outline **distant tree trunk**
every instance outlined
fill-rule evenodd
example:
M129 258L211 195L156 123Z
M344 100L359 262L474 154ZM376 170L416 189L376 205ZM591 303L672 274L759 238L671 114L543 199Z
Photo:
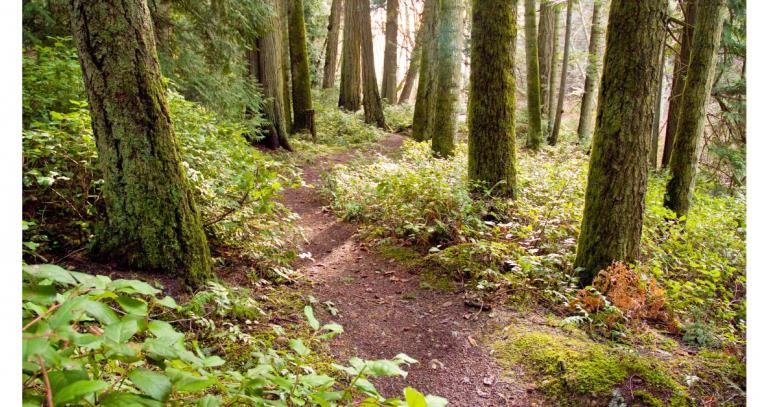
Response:
M528 118L527 147L535 150L539 149L542 140L541 117L540 78L538 60L538 53L536 21L536 0L525 0L525 36L527 68L527 104Z
M697 18L691 50L690 63L686 78L686 82L680 104L679 119L674 140L674 145L669 165L671 177L666 189L665 206L673 211L680 217L686 215L691 203L701 146L701 140L706 118L706 109L711 91L724 20L725 0L699 0Z
M570 40L572 28L572 18L573 0L567 0L566 24L563 53L563 60L561 68L560 88L559 92L557 105L554 122L549 140L549 144L554 146L558 140L559 134L563 111L564 101L566 89L569 60Z
M592 148L581 230L579 237L575 265L582 286L589 285L597 272L615 261L634 262L639 255L648 168L648 157L652 129L656 82L658 78L659 57L664 31L664 21L667 9L667 0L612 0L608 22L606 53L599 95L596 128Z
M382 82L381 89L381 96L393 105L397 100L397 74L398 26L399 0L387 0L386 15L385 42Z
M515 99L515 45L517 30L517 0L473 0L472 6L471 61L470 84L468 111L469 132L468 141L468 175L470 182L477 183L485 188L492 188L495 195L516 198Z
M561 19L560 17L562 5L558 4L553 7L552 13L553 23L552 48L550 66L549 84L548 87L549 90L547 106L548 105L547 135L548 140L552 131L556 109L557 92L556 91L557 78L558 58L558 50L560 31Z
M328 29L323 77L322 88L325 89L333 88L335 84L338 55L339 36L341 20L343 0L332 0L331 11L329 18Z
M372 31L370 13L370 0L347 0L351 2L359 2L358 8L361 33L363 89L363 103L366 123L374 123L379 127L383 129L388 130L383 111L381 99L378 90L373 49Z
M434 91L434 71L436 67L434 62L436 46L436 29L438 18L438 0L425 0L422 20L423 39L420 58L420 69L416 100L414 108L412 137L418 141L425 141L431 139L431 125L434 103L433 93Z
M434 123L433 127L432 146L433 154L438 157L448 157L454 155L454 140L458 127L458 117L459 99L461 88L461 73L463 38L463 15L464 11L463 0L441 0L437 30L438 45L436 59L436 74Z
M105 224L98 235L95 251L98 256L116 260L128 266L177 274L191 287L196 287L212 276L212 262L200 215L182 161L170 117L156 49L151 17L145 0L104 0L99 2L71 0L69 4L72 31L80 59L98 153L98 164L104 179L103 191L107 215Z
M273 8L277 13L278 19L275 26L279 27L281 43L280 57L280 72L283 78L283 103L284 115L286 123L286 130L289 131L292 127L292 105L291 82L290 45L288 30L288 12L285 0L269 0Z
M603 0L594 0L589 44L588 49L588 62L585 79L584 90L580 110L580 115L577 133L579 140L582 144L586 144L590 139L594 124L593 111L599 75L602 59L604 32L602 17Z
M343 109L351 112L355 112L360 108L361 102L361 32L358 8L358 2L353 0L348 0L344 2L344 21L342 55L341 78L339 102L338 105Z
M293 118L293 131L296 132L309 129L310 124L309 119L312 110L311 81L307 51L303 0L289 0L288 5L288 12L291 71Z
M403 104L410 100L413 90L413 86L419 74L423 36L423 24L418 30L413 50L412 50L408 69L405 77L398 104Z
M670 93L667 122L662 160L662 167L667 167L669 163L674 143L674 139L676 132L680 110L681 100L685 85L686 78L688 70L694 31L694 27L696 23L697 9L697 0L685 0L685 25L683 28L680 48L675 61L672 85Z
M555 21L552 1L547 0L543 0L540 5L540 13L538 29L538 60L540 76L540 95L542 106L542 112L547 115L549 111L549 85L552 66L553 42L554 23Z
M662 112L664 87L664 69L665 65L666 35L666 30L663 39L663 44L661 51L661 55L659 56L661 69L659 70L658 83L656 91L656 97L654 117L652 137L651 146L651 150L649 156L649 164L652 170L658 168L658 153L660 133L661 129L660 128Z

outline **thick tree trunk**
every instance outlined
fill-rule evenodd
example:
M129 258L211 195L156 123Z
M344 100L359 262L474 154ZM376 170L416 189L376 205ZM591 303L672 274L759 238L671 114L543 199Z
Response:
M669 163L673 148L680 110L681 100L685 85L691 51L691 46L693 39L694 27L696 23L697 9L697 0L686 0L685 7L685 24L683 28L680 48L675 61L672 85L670 93L667 123L662 160L662 167L667 167Z
M706 118L706 109L711 91L724 20L725 5L724 0L699 0L697 18L691 50L690 61L686 78L686 82L680 104L679 119L674 140L674 145L669 165L671 177L666 189L664 206L674 211L680 217L686 215L691 204L699 155L701 148L701 140Z
M470 182L477 183L484 188L492 188L495 195L516 198L515 97L516 88L514 75L515 67L514 52L516 38L517 0L472 0L472 27L470 89L468 108L469 134L468 141L468 174Z
M554 146L558 140L563 111L564 101L566 89L569 60L570 40L572 28L572 18L573 0L567 0L566 24L563 53L563 61L561 67L560 87L559 92L557 106L555 113L554 123L552 127L552 131L549 138L549 144Z
M577 133L580 143L587 144L590 139L594 123L593 113L600 69L603 57L603 49L604 33L602 13L603 13L603 0L594 0L588 52L588 62L585 79L584 90L581 103L579 121Z
M434 63L436 48L436 29L438 18L438 0L425 0L422 21L423 41L420 56L420 66L419 81L414 109L412 137L418 141L425 141L431 138L431 132L432 116L434 108L434 74L436 66Z
M341 79L339 100L338 107L351 112L355 112L360 108L361 102L361 32L358 8L358 2L353 0L344 1L344 21L342 55Z
M656 83L658 79L659 55L661 49L667 5L667 0L612 0L608 22L606 53L598 101L597 119L591 155L583 218L578 243L575 265L582 286L590 284L596 272L616 261L633 263L639 255L648 168L648 157L652 130Z
M538 57L538 53L536 19L536 4L535 0L525 0L525 34L527 69L527 108L528 116L527 147L535 150L539 148L542 140L541 117L540 80Z
M549 91L547 104L548 108L547 123L547 139L552 131L556 109L557 93L556 89L558 65L558 50L561 20L561 4L553 6L552 14L553 22L553 31L552 38L549 83L548 87Z
M542 112L547 115L549 111L548 99L549 101L549 82L550 80L553 49L554 15L554 7L551 1L547 0L543 0L540 5L540 12L538 30L538 61L540 76L540 94L542 105Z
M154 33L146 0L106 0L98 2L71 0L69 5L73 35L79 53L99 158L99 166L104 178L103 192L106 206L107 220L97 239L96 254L113 259L132 267L178 274L193 288L212 276L212 263L208 245L194 197L186 176L170 117L156 50Z
M329 18L328 31L326 45L325 61L324 66L322 87L325 89L333 88L335 85L337 61L338 61L338 48L343 0L332 0L331 11Z
M385 44L381 93L382 98L386 99L389 103L394 104L397 100L397 74L398 26L399 0L387 0L385 38Z
M347 0L351 2L358 2L358 17L360 22L361 36L362 75L363 83L363 99L365 123L374 123L379 127L383 129L388 130L383 111L381 99L378 90L373 49L372 31L370 13L370 0Z
M403 86L399 97L398 104L402 104L408 102L411 98L413 91L413 86L419 74L421 57L421 53L424 29L422 24L418 30L413 50L412 50L408 69L405 77Z
M658 82L657 86L652 137L651 144L651 150L649 156L649 164L652 169L658 169L658 152L659 146L661 118L662 116L664 85L664 76L666 41L666 31L665 31L661 53L659 57L661 69L659 71Z
M436 58L437 68L436 67L435 105L432 144L433 154L438 157L448 157L454 155L454 140L458 127L458 117L459 99L461 88L461 73L463 38L463 15L464 11L463 0L441 0L437 30L438 46Z
M293 131L296 132L309 129L310 124L309 118L312 113L311 80L310 76L305 29L303 0L292 0L288 1L289 45L290 54L293 115Z

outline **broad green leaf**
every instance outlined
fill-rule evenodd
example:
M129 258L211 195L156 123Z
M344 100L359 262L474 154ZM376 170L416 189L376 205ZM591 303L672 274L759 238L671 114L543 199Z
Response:
M105 304L99 301L87 300L82 305L82 307L86 313L90 315L103 324L108 325L119 321L119 318L115 312Z
M117 392L107 394L100 402L99 405L103 407L162 407L162 403L144 396L141 396L137 394Z
M131 339L138 331L138 324L136 320L130 319L124 319L116 323L111 324L105 327L103 335L104 338L114 343L124 343Z
M327 387L333 384L335 381L334 379L326 375L310 374L306 374L308 375L301 376L299 380L302 384L313 387Z
M314 315L313 309L310 305L306 305L304 309L304 313L307 319L307 321L311 328L316 331L320 328L320 324L318 320L316 319Z
M54 370L48 374L52 392L54 395L59 393L63 388L77 381L89 381L89 376L84 370Z
M372 361L367 361L366 363L368 368L367 368L366 372L370 374L374 377L398 376L406 377L407 373L399 367L398 363L390 360L376 360Z
M55 330L61 326L68 325L73 321L79 319L85 311L82 306L85 302L90 301L86 298L81 296L76 298L64 301L62 305L47 319L47 321L51 329Z
M56 286L50 285L24 284L22 288L22 299L25 301L30 301L47 306L53 304L56 298Z
M212 356L205 358L203 361L203 365L206 367L217 367L222 365L225 364L225 360L224 360L218 356Z
M73 285L77 283L70 273L70 272L59 266L51 264L43 264L39 265L22 265L22 271L38 279L48 279L66 285Z
M148 311L148 305L144 300L127 296L119 296L116 300L121 307L124 311L130 314L142 316L146 316Z
M86 287L91 288L95 288L102 289L106 288L111 281L110 277L104 276L95 276L84 273L73 271L69 273L81 284Z
M198 400L197 405L199 407L217 407L221 405L222 401L220 397L212 395L208 394L210 395L206 395Z
M426 401L427 407L446 407L448 404L448 400L444 398L437 396L431 395L427 395L426 397Z
M169 296L165 296L164 298L160 299L159 298L156 302L161 305L168 308L174 309L178 308L178 306L176 302L173 298Z
M411 387L406 387L404 390L405 399L408 407L427 407L426 399L424 395L415 389Z
M152 320L148 325L148 329L155 337L169 341L171 343L175 343L184 338L184 334L176 331L172 326L172 325L164 321Z
M106 382L98 380L80 380L67 385L58 392L58 393L54 395L53 400L55 404L62 404L68 402L80 400L89 394L100 391L109 387L109 386Z
M379 396L379 394L375 387L371 382L366 379L362 378L358 378L355 382L354 387L366 394L373 396Z
M130 280L120 279L112 282L111 287L116 291L122 292L130 294L136 293L146 295L156 295L161 291L144 282L136 280Z
M289 342L289 347L301 356L305 356L309 354L310 350L305 346L302 340L298 339L290 339Z
M180 392L194 392L203 390L215 383L215 379L197 376L190 373L173 368L169 368L165 370L172 382L175 389Z
M129 379L143 392L154 399L160 401L165 401L171 392L171 382L165 375L154 372L148 369L140 368L132 370L128 375Z

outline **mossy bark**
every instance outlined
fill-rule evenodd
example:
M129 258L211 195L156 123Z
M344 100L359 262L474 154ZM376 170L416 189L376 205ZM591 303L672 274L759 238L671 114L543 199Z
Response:
M361 35L362 76L363 84L363 101L365 122L375 124L382 129L389 130L383 113L382 104L378 89L375 67L371 26L370 9L370 0L347 0L350 2L358 2L358 16L360 23Z
M293 131L297 132L302 130L309 129L309 111L312 111L311 81L307 51L306 34L303 0L288 0L289 49L291 66L292 103L293 111Z
M338 60L339 36L342 12L343 0L333 0L329 18L325 57L322 87L324 89L329 89L335 86L337 62Z
M212 276L212 263L207 241L191 187L186 176L170 117L156 50L153 28L146 0L106 0L98 2L72 0L69 5L73 35L80 59L98 153L98 164L104 178L103 192L107 216L94 248L97 255L119 261L127 266L176 274L192 287L198 286Z
M425 141L430 139L432 134L432 116L434 108L434 76L436 65L434 62L436 50L436 34L438 18L438 0L425 0L422 21L423 39L420 60L420 65L419 80L414 108L412 136L416 141Z
M552 68L553 40L553 36L555 27L554 8L553 2L548 0L543 0L540 5L540 13L538 25L538 61L540 77L540 94L542 106L542 112L547 115L549 111L549 85Z
M567 77L569 61L570 41L572 29L572 20L573 0L567 0L566 23L563 52L563 59L561 67L560 87L558 97L557 107L554 113L554 122L552 126L552 130L548 140L549 144L554 146L557 142L559 137L560 127L562 119L563 110L567 81Z
M339 107L345 110L352 112L359 110L361 103L361 32L358 8L358 2L353 0L348 0L344 2L344 22L342 52L341 81L340 86Z
M548 112L547 119L547 138L549 138L549 134L551 134L554 121L554 116L556 111L557 91L557 81L558 77L557 73L558 69L558 50L561 21L561 10L562 4L558 4L553 7L553 23L552 48L550 64L550 71L548 88L549 90L548 95L547 108Z
M267 0L272 8L276 12L277 20L273 22L270 26L279 27L281 44L279 53L280 57L280 73L283 78L282 83L284 115L288 132L292 127L291 119L292 114L291 77L290 44L288 30L288 8L285 0Z
M436 75L434 119L432 138L432 150L434 155L438 157L451 157L454 153L454 143L455 135L458 129L458 117L459 99L461 88L461 71L463 40L463 17L464 11L463 0L441 0L440 4L437 31L438 44L436 58Z
M423 24L418 30L413 50L411 51L411 55L409 65L403 84L398 102L399 105L409 101L413 92L413 86L419 74L421 57L421 53L423 38Z
M680 41L680 48L675 61L673 78L669 101L667 124L665 135L664 147L662 157L662 167L667 167L669 163L673 148L678 122L681 105L681 100L685 85L688 69L691 51L694 29L696 23L697 9L697 0L685 0L684 17L685 24L682 29L682 37Z
M603 17L603 0L594 0L589 42L588 49L588 63L586 71L584 89L581 102L578 128L577 132L580 143L585 144L590 140L594 122L593 114L599 74L603 55L604 30Z
M398 28L399 0L387 0L386 5L385 45L383 66L381 92L382 98L386 99L390 104L394 104L397 100L397 72Z
M516 198L515 96L516 85L514 76L515 66L514 54L517 29L517 0L472 0L471 65L469 99L468 106L468 174L470 182L484 189L493 188L493 195Z
M525 0L525 34L527 69L527 106L528 118L527 147L535 150L539 148L542 140L541 117L540 80L539 68L536 20L536 4L535 0Z
M679 119L674 140L674 145L669 165L671 178L667 185L664 203L666 207L674 211L679 217L686 215L691 204L699 155L701 148L701 141L706 118L706 109L711 91L724 20L725 5L724 0L699 0L696 24L693 37L690 59L685 86L680 104Z
M634 262L639 254L648 170L648 158L653 120L656 84L660 67L658 58L662 44L667 5L667 0L612 0L608 24L605 60L599 94L595 134L593 139L584 209L575 262L581 285L588 285L598 271L615 261Z

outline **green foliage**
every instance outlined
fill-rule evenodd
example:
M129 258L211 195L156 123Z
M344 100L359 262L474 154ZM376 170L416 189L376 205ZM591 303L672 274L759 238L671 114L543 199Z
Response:
M404 393L406 401L383 398L370 381L374 377L407 376L401 366L417 362L406 355L400 354L389 360L350 359L348 365L332 365L334 377L318 370L311 365L312 347L344 331L339 324L322 324L314 317L311 306L304 309L311 332L309 338L290 338L288 349L252 347L251 357L256 364L245 372L227 368L227 361L217 355L204 352L193 339L189 350L189 335L179 331L162 317L171 318L179 307L170 297L159 298L160 291L146 283L135 280L118 280L69 271L54 265L23 266L22 334L23 338L22 371L24 405L41 404L48 393L55 404L116 406L121 405L159 406L164 404L187 405L214 406L230 404L282 406L312 404L331 406L347 404L364 398L363 405L416 406L446 406L447 400L432 396L425 396L408 387ZM284 334L282 328L275 326L276 333Z
M328 89L313 92L314 105L316 112L317 142L321 144L344 147L374 142L384 137L384 132L377 128L364 124L362 111L351 114L338 109L336 105L338 98L338 90Z

